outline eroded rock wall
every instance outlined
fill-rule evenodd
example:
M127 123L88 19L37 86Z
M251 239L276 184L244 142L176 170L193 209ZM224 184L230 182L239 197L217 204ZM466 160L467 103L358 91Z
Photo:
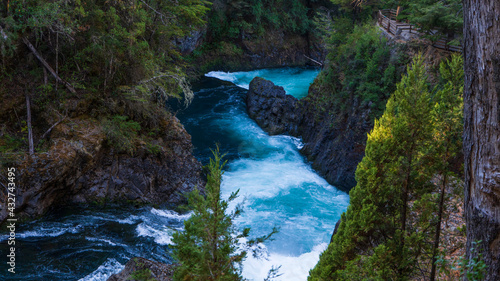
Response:
M313 167L331 184L346 192L356 185L354 175L357 165L363 158L367 132L372 128L371 111L369 105L361 107L357 101L353 102L348 114L341 116L332 116L321 112L314 106L318 103L314 102L315 94L310 92L308 98L299 101L295 98L286 94L282 87L276 86L270 81L258 77L252 80L247 96L247 109L250 117L254 119L265 131L272 135L281 134L286 134L303 138L304 146L301 151L312 163ZM314 87L309 90L314 92Z
M163 125L164 134L155 141L160 149L152 153L145 143L139 143L133 156L117 152L107 144L105 135L98 120L75 118L69 118L53 129L50 140L51 145L47 152L37 153L32 157L26 155L24 161L17 168L17 178L16 217L34 218L42 215L50 209L63 205L78 203L85 204L111 202L123 203L127 202L157 204L177 204L184 201L183 193L191 191L196 185L201 189L205 186L201 173L201 164L193 157L191 138L177 119L172 116L168 120L164 120ZM4 207L0 212L0 223L6 219L8 211ZM5 205L6 196L1 196L0 205Z

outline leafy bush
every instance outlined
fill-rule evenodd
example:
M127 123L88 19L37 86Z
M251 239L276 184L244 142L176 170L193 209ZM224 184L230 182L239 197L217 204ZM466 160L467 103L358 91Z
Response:
M288 32L304 34L311 28L311 20L307 15L308 9L303 1L299 0L286 1L284 0L257 0L245 1L240 0L229 2L226 9L214 8L208 21L208 32L212 42L217 42L239 38L243 34L247 35L252 34L259 36L269 29L283 29Z
M16 136L5 133L4 135L0 137L0 167L7 166L15 163L19 161L24 151L23 150L26 145L26 138L17 138Z
M27 39L33 44L44 59L51 65L61 78L75 85L83 85L86 90L109 94L124 86L134 89L139 85L149 89L155 88L148 94L155 94L157 90L167 97L182 98L178 93L190 94L185 85L185 75L182 70L181 56L175 40L184 37L197 27L206 23L203 19L210 3L204 0L159 1L155 0L149 1L134 0L128 1L105 1L91 0L85 1L45 0L41 1L27 0L15 0L1 6L0 23L2 34L0 40L2 67L5 72L12 72L21 65L26 65L17 61L17 49L23 42L19 38ZM41 77L32 77L36 79L34 89L41 83ZM32 69L39 70L39 66L29 61L28 65L33 65Z
M483 241L473 241L472 246L470 250L471 253L474 257L471 259L467 259L464 257L459 261L460 271L462 276L466 276L467 280L474 281L479 281L484 280L486 272L487 267L485 263L482 259L482 254L477 252L477 248L481 243Z

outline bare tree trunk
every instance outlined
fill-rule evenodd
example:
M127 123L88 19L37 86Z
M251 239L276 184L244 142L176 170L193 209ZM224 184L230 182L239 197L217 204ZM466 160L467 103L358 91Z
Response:
M44 79L44 85L46 86L48 82L47 73L47 71L45 67L43 67Z
M55 72L58 77L58 33L56 33L56 68ZM56 85L55 89L57 93L58 87L58 82L56 79Z
M436 263L440 240L441 226L442 219L444 210L444 203L445 193L447 182L447 175L446 171L445 171L441 185L438 214L438 220L436 225L436 229L434 241L433 246L431 264L431 270L430 281L434 281L436 277Z
M464 0L464 64L465 70L464 117L465 195L465 205L467 240L467 259L476 258L480 252L487 266L486 280L490 281L500 279L500 95L500 0ZM482 240L475 253L471 251L472 242Z
M27 120L28 132L29 150L29 155L32 156L34 155L34 151L33 136L32 132L31 115L30 98L29 94L26 94L27 113Z

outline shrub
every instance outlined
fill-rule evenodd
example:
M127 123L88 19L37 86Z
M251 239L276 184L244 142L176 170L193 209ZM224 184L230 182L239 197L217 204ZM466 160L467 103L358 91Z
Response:
M135 147L134 142L136 140L138 132L142 129L139 123L131 120L127 121L128 116L115 115L110 120L104 120L103 124L103 128L106 135L108 144L115 148L120 152L125 152L131 154L135 151Z

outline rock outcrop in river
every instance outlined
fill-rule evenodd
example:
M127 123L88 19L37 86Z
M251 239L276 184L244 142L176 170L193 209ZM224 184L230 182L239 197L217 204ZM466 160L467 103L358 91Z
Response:
M302 117L298 105L298 101L295 97L286 94L283 87L274 85L274 83L259 77L255 77L250 84L250 89L247 95L247 108L249 116L256 121L258 125L271 135L284 134L299 135L298 125Z
M304 146L301 151L305 154L312 163L314 168L325 177L328 182L342 190L349 191L356 184L354 176L357 165L364 155L364 150L366 139L366 134L371 129L370 106L361 107L355 101L347 116L318 115L318 111L315 107L314 94L310 93L308 97L299 101L295 98L286 94L282 87L276 86L270 81L258 77L252 80L247 96L247 109L250 117L254 119L268 134L287 134L303 138Z

